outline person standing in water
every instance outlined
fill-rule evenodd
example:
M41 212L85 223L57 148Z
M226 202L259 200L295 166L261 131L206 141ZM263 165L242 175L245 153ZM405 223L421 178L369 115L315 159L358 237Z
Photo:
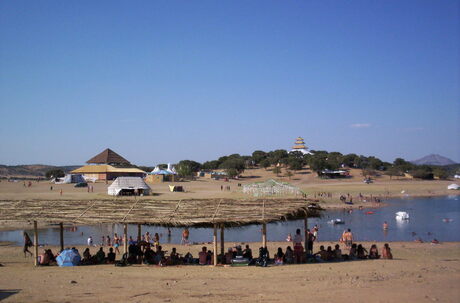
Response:
M388 230L389 228L387 221L384 221L383 226L383 230Z
M182 238L181 243L183 245L188 245L189 243L189 230L186 228L185 228L182 234Z

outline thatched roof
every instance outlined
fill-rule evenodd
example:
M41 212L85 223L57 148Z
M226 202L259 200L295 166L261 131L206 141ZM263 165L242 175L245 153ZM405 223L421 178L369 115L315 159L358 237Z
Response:
M145 174L147 173L137 168L122 168L103 164L105 165L86 165L75 170L71 171L71 173L76 174L82 174L109 173L141 173Z
M320 208L310 200L298 199L235 200L229 199L223 199L163 200L127 199L119 199L90 201L64 200L46 201L38 200L10 201L0 200L0 223L15 223L35 220L44 223L60 223L58 222L81 224L116 223L141 224L148 224L166 226L189 226L208 227L214 224L222 224L228 227L264 223L319 216Z
M112 150L108 148L104 150L104 151L97 155L87 161L88 165L89 163L98 164L130 164L130 162Z

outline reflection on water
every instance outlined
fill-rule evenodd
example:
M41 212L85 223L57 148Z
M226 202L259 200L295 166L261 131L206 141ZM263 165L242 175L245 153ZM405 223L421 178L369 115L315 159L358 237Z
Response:
M350 228L358 241L411 241L419 237L425 241L431 241L434 237L440 241L460 241L460 198L456 196L445 197L389 200L387 207L372 209L373 214L366 214L370 209L350 211L340 210L328 211L320 218L309 219L309 227L312 228L315 224L319 226L318 238L322 241L338 241L344 229ZM100 244L103 236L109 235L112 239L114 233L123 234L123 226L119 224L102 224L90 226L77 226L64 229L65 245L85 244L88 237L92 236L95 244ZM225 229L225 240L232 242L252 242L261 241L261 226L252 225L240 228ZM269 241L285 241L288 232L294 234L297 228L303 228L303 220L267 224L267 237ZM170 228L172 236L168 237L168 228L149 226L143 226L142 233L148 232L152 235L159 232L160 238L160 243L180 243L182 228ZM59 228L48 228L39 230L40 244L59 245ZM212 229L206 228L190 228L190 242L212 242ZM22 230L0 232L0 241L11 241L22 245ZM399 221L394 218L397 211L405 211L409 213L410 220ZM128 234L135 238L137 234L137 225L128 225ZM338 218L344 220L345 224L334 225L326 222ZM384 221L388 221L389 229L385 231L382 227ZM31 236L34 231L27 230Z

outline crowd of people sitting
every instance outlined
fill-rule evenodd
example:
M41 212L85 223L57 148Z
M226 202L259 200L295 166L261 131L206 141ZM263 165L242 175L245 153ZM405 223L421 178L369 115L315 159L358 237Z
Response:
M306 230L306 247L303 246L301 230L297 228L294 238L289 234L286 240L292 243L283 250L280 246L271 259L267 247L260 247L258 256L254 256L250 247L246 244L244 250L240 244L229 248L225 254L219 254L217 258L218 264L237 265L253 265L266 266L270 264L278 265L317 262L340 261L364 259L392 259L391 250L387 242L383 247L380 255L377 247L374 243L368 250L360 244L353 243L353 235L349 229L344 231L341 241L345 246L346 253L341 250L339 243L333 247L321 245L318 252L313 253L313 243L317 238L318 229L316 225L312 230ZM204 245L196 258L189 251L185 255L179 254L174 246L169 254L162 248L158 234L154 235L153 239L149 239L151 234L147 233L136 241L129 237L128 243L128 252L122 255L118 262L116 256L121 253L118 248L125 240L115 234L113 242L106 242L110 248L106 255L103 244L93 256L89 247L84 250L82 259L76 248L68 249L77 257L79 265L113 264L118 265L141 264L165 266L170 265L194 264L201 265L213 265L215 254ZM60 254L54 255L50 249L45 249L38 259L40 265L53 265ZM88 238L88 245L92 244L92 238ZM31 240L27 235L26 244Z

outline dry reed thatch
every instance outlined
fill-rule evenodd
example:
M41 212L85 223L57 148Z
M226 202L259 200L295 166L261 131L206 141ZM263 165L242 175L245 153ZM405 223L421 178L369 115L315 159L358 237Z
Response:
M0 199L0 221L15 223L35 220L44 223L60 223L58 222L82 224L116 223L139 224L146 224L177 227L184 226L207 227L217 224L229 227L242 226L252 224L257 224L319 216L321 209L312 200L302 199L266 199L250 200L216 199L166 200L149 200L129 198L119 198L111 200L103 199L91 201L65 200L46 201L40 200L6 201Z

